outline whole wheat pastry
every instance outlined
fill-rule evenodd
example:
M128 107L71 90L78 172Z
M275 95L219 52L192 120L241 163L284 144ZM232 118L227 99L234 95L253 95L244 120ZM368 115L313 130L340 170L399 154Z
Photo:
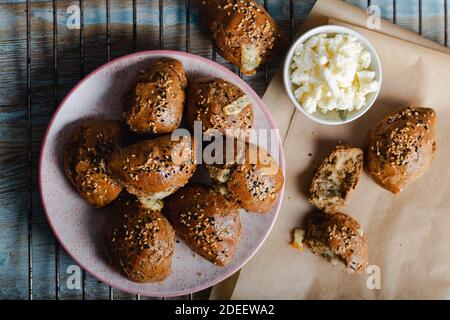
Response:
M173 254L175 247L175 233L172 227L164 215L158 210L152 210L144 207L135 197L123 192L115 203L111 207L111 216L109 217L109 224L106 229L107 235L107 245L110 259L115 268L131 281L138 282L151 282L160 281L166 278L171 272L171 263Z
M216 189L224 194L228 197L238 202L241 207L247 211L259 213L266 213L270 211L276 203L279 198L280 193L284 183L284 177L281 168L277 162L265 149L250 143L239 141L235 141L233 150L229 150L230 144L224 143L224 147L225 151L223 155L229 159L223 159L223 164L219 164L215 163L206 165L210 176L215 183Z
M257 67L282 52L286 44L286 38L281 29L268 13L257 1L251 0L199 0L198 4L201 15L204 19L219 53L227 60L238 67L243 74L248 75L255 75Z
M435 133L435 124L436 118L434 109L426 108L408 107L386 117L379 123L375 127L371 133L369 140L365 165L365 169L375 182L384 188L394 193L400 192L410 183L424 174L429 167L434 157L436 148Z
M221 266L228 264L232 260L241 236L241 226L239 208L236 202L229 200L221 194L206 186L196 185L188 185L169 197L167 201L166 211L170 221L176 233L192 250L200 255L214 264Z
M315 215L308 221L304 235L304 239L303 243L315 253L321 254L331 260L333 264L340 262L345 263L347 271L351 273L355 272L360 273L366 270L368 263L368 248L363 230L357 221L351 217L343 213L325 214L320 213Z
M111 177L106 168L106 158L117 148L123 144L124 134L125 131L123 126L119 121L103 120L86 120L81 122L72 135L64 150L64 169L67 176L84 200L97 207L103 207L115 200L123 188L116 180Z
M201 121L202 129L205 132L214 130L221 134L226 134L244 137L248 134L248 130L253 128L254 122L252 99L239 88L233 84L224 80L215 78L199 81L193 84L189 90L189 100L187 110L188 121L191 128L194 128L194 121Z
M186 184L188 180L193 174L196 168L194 147L193 143L189 137L183 137L178 141L172 141L170 134L149 140L143 140L125 148L121 148L112 154L108 163L108 167L113 175L126 189L130 193L136 196L146 205L152 208L161 208L160 200L176 191L179 188Z
M347 146L337 146L324 160L316 172L311 183L309 201L318 208L327 213L333 213L338 211L343 207L351 192L357 185L363 165L363 152L361 149Z
M131 131L137 133L169 133L176 129L180 124L182 116L185 98L185 94L184 90L187 84L187 79L181 62L171 59L166 59L157 62L150 70L147 70L134 81L134 84L127 94L125 99L126 109L125 115L126 121Z

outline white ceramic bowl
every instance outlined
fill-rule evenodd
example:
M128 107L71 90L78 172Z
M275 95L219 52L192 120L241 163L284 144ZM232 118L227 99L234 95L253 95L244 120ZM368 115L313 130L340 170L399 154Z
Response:
M348 123L360 117L369 110L375 101L380 91L382 79L382 72L381 63L375 49L367 39L359 33L349 28L335 25L325 25L310 30L298 38L291 46L285 59L283 71L283 79L285 88L290 99L297 109L310 119L318 123L328 125L336 125ZM371 68L376 74L375 78L380 85L377 91L369 94L366 97L367 102L361 109L349 112L345 112L345 118L337 112L329 112L325 114L319 112L309 113L299 104L294 95L294 90L290 79L291 71L290 67L295 50L300 43L303 43L313 36L324 33L327 34L349 34L356 37L368 51L371 56Z

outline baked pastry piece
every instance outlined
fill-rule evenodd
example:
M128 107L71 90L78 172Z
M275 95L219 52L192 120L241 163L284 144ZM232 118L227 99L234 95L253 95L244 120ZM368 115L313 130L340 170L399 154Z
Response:
M344 263L348 272L355 272L360 273L366 270L368 263L368 248L363 230L357 221L351 217L343 213L336 213L334 214L315 214L307 223L305 233L304 244L314 252L322 255L330 259L333 264L340 262Z
M110 217L109 224L106 229L107 235L107 244L110 257L112 264L126 277L130 280L136 282L151 282L160 281L166 278L171 272L171 263L173 254L175 247L175 233L172 227L164 215L159 211L145 208L135 197L123 192L119 198L111 207L112 212Z
M200 13L204 18L218 52L226 59L233 64L239 67L241 72L246 75L254 75L258 66L264 63L280 53L284 48L286 44L286 38L281 29L264 8L256 0L200 0L198 3Z
M170 135L166 135L150 140L143 140L125 148L121 148L111 155L108 167L111 171L112 175L125 187L128 192L136 196L146 205L152 208L158 208L162 206L158 201L171 194L188 182L188 180L193 174L196 168L194 146L189 137L183 137L178 141L172 141Z
M246 136L249 129L253 128L253 123L254 117L253 110L252 99L239 88L233 84L221 79L208 79L196 83L191 86L189 92L189 100L187 109L189 125L194 129L194 121L201 121L203 131L211 131L215 129L218 133L239 136Z
M105 162L107 157L118 147L122 145L125 131L123 126L119 121L103 120L86 120L81 122L69 140L64 150L64 169L67 176L79 193L81 197L91 204L97 207L103 207L115 200L123 188L117 181L110 176L106 169Z
M265 213L269 212L278 200L284 181L284 177L280 166L266 150L256 145L240 141L235 141L234 148L231 153L227 148L227 144L224 145L224 157L228 157L228 159L224 159L223 164L213 164L205 165L211 178L216 184L215 189L224 194L228 197L237 201L242 208L248 211L259 213Z
M185 94L184 90L187 84L186 76L182 65L178 60L167 59L157 62L152 69L146 71L137 79L125 98L126 110L125 115L127 124L132 132L139 133L169 133L176 129L180 124L182 116L185 98Z
M325 159L317 170L314 176L311 184L309 201L318 208L327 213L333 213L338 211L343 207L351 192L357 185L363 165L363 152L361 149L347 146L337 146Z
M169 219L177 234L192 250L200 255L214 264L221 266L228 264L232 259L239 242L241 234L241 225L238 205L233 201L229 200L221 194L206 186L196 185L188 185L177 192L168 198L166 209Z
M374 128L370 136L368 146L365 167L369 175L382 187L394 193L400 192L410 183L424 174L429 167L434 157L436 148L435 133L435 110L428 108L424 108L408 107L386 117Z

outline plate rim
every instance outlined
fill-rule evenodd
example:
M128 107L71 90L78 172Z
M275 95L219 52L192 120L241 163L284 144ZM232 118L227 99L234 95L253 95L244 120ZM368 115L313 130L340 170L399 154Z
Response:
M116 58L96 68L80 80L65 96L54 112L47 126L42 142L39 157L38 173L39 185L39 193L43 210L45 214L48 224L59 244L76 264L96 279L114 288L133 294L151 297L173 297L185 295L200 291L213 286L222 281L228 278L245 266L252 257L256 254L267 239L278 217L284 198L284 193L286 177L285 170L285 158L283 144L278 130L276 133L279 143L279 163L285 178L282 187L279 200L274 208L275 209L274 216L263 238L252 253L246 258L241 261L237 266L222 274L213 280L192 288L180 290L176 292L167 294L163 293L156 293L149 294L143 291L124 288L93 272L85 264L80 262L61 240L60 236L52 222L47 207L43 192L43 170L42 172L44 150L46 148L48 135L53 123L66 102L78 89L83 84L90 78L101 71L123 60L145 55L150 55L161 56L168 55L175 56L179 55L191 59L197 60L210 66L221 70L231 78L233 78L246 93L250 94L255 101L262 107L261 109L270 125L273 129L278 129L274 120L270 112L265 104L255 91L242 79L237 75L225 67L218 63L207 58L192 53L174 50L145 50Z

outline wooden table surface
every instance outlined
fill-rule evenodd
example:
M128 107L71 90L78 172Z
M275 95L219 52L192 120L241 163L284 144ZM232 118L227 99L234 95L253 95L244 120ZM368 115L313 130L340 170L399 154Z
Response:
M110 288L87 274L82 273L80 288L74 288L70 284L79 269L56 242L48 225L40 201L38 182L38 160L42 139L49 121L57 105L73 86L85 75L109 60L136 51L164 48L191 52L215 60L236 72L237 68L227 63L215 51L199 19L195 0L57 0L50 1L0 0L0 224L0 299L145 299ZM450 0L353 0L349 2L363 8L372 5L379 5L383 17L444 45L448 45ZM311 0L260 0L290 37L309 13L315 2ZM275 61L260 69L254 77L243 77L261 97L281 61ZM81 29L69 29L72 9L80 9ZM206 298L207 290L190 296L184 296L177 299Z

